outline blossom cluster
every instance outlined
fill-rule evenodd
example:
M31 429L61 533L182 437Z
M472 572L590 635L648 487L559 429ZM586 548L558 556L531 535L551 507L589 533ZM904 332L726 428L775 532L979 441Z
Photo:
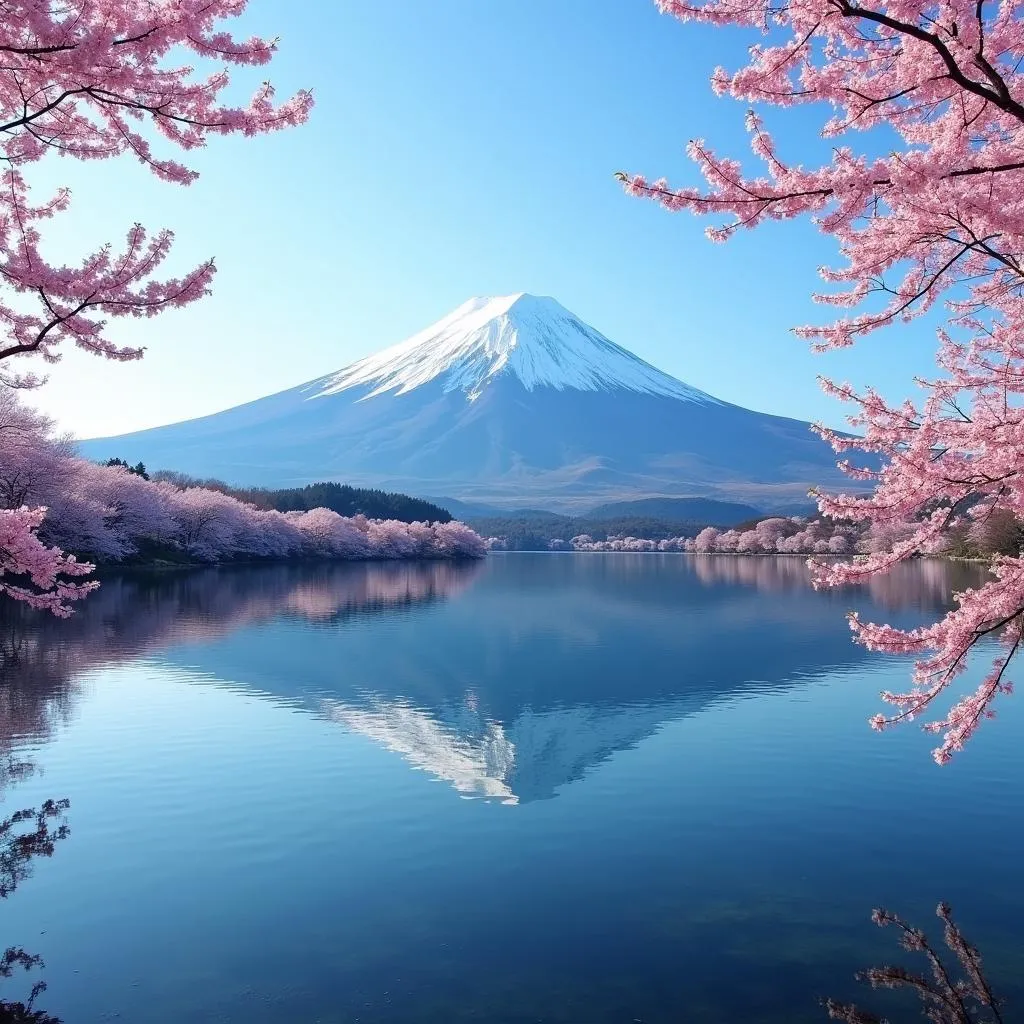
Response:
M889 546L872 549L863 560L820 565L819 586L838 586L886 571L905 558L928 552L952 529L985 531L989 524L1024 519L1024 160L1024 23L1018 3L815 0L657 0L660 9L683 20L743 30L755 39L741 68L713 72L713 88L747 105L747 129L759 172L695 139L688 149L705 181L698 187L671 188L667 182L621 173L626 191L676 209L713 217L710 238L721 241L771 220L809 217L836 243L840 259L819 271L826 285L816 299L837 311L836 317L796 329L820 350L848 347L875 330L940 313L936 373L916 378L918 399L892 403L874 389L823 381L826 391L852 406L853 436L819 430L848 461L842 462L860 493L820 495L819 508L825 515L893 532ZM917 657L913 683L905 693L884 695L895 711L873 719L878 728L930 714L929 728L943 735L935 759L945 763L993 713L996 698L1010 691L1006 672L1024 637L1024 561L1019 544L996 563L991 580L976 590L949 595L955 606L944 618L915 631L850 619L856 638L873 650ZM822 161L793 160L767 129L768 108L807 105L810 119L824 111ZM942 710L938 701L967 666L972 649L987 637L998 637L1004 647L977 689ZM888 139L882 147L865 141L866 137Z
M33 200L27 171L48 153L90 161L126 155L166 182L190 184L197 172L159 151L160 144L188 153L204 145L210 135L257 135L305 122L312 107L312 95L304 89L282 103L275 102L273 86L263 81L245 105L226 105L221 97L232 86L227 66L261 66L272 60L277 44L260 38L239 39L223 29L223 20L243 14L246 0L153 0L131 4L118 0L70 0L57 4L32 0L6 0L0 20L0 153L0 321L0 361L29 355L55 362L65 341L93 354L119 360L138 359L143 349L114 341L108 328L111 318L154 316L167 309L187 305L209 293L215 271L212 258L177 277L158 278L171 252L173 236L169 230L149 232L138 223L128 227L121 248L106 244L71 265L48 261L42 246L45 222L70 208L70 191L64 188L43 201ZM39 382L35 375L14 372L6 361L1 379L26 385ZM206 75L187 60L189 55L211 64Z
M193 561L210 562L249 558L297 558L380 559L481 557L486 551L482 539L462 522L414 523L343 516L322 507L302 512L264 511L215 489L150 480L119 465L98 465L77 457L68 441L51 438L49 421L22 406L13 390L0 389L0 592L58 612L67 611L67 602L83 595L95 584L72 582L93 567L63 552L102 562L120 562L152 551L171 550Z
M59 616L70 614L70 602L81 598L98 585L93 581L74 583L75 578L89 575L94 567L41 542L37 534L46 512L45 508L0 509L0 593L26 603L32 607L49 611Z
M770 517L760 521L750 528L742 530L706 527L694 537L677 536L655 540L625 536L611 536L604 540L597 540L586 534L575 536L568 543L553 541L550 549L599 552L689 552L704 553L721 552L747 554L846 554L860 550L865 541L864 530L823 519Z

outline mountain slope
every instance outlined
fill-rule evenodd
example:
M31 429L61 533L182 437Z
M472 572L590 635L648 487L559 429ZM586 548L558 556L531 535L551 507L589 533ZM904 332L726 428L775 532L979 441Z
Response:
M606 503L590 510L586 518L593 520L607 520L625 517L643 517L672 522L699 522L717 526L730 527L763 515L760 510L747 504L702 498L648 498L618 502Z
M202 476L217 476L239 485L289 486L327 479L418 494L445 494L472 503L579 510L602 502L644 497L696 496L747 502L766 509L800 500L811 483L835 484L839 478L832 452L803 422L757 413L724 403L667 375L605 338L550 298L518 295L471 300L431 327L400 344L305 385L207 417L81 445L87 458L119 457Z

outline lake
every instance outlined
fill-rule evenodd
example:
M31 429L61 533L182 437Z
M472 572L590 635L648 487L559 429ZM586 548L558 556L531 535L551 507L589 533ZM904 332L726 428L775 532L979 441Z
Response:
M934 741L913 726L880 735L867 728L881 689L905 687L909 664L868 653L853 643L844 612L909 625L936 616L950 591L979 581L980 568L928 560L911 564L863 589L815 593L801 559L718 556L506 554L475 564L247 567L111 577L67 622L21 615L0 628L3 677L0 755L34 764L34 775L4 780L5 812L66 796L71 832L0 907L0 949L16 944L46 960L42 970L1 983L4 998L25 998L33 976L49 983L38 1005L70 1024L81 1022L560 1022L822 1022L817 997L856 998L875 1008L907 1006L861 990L854 971L899 958L894 936L870 924L872 907L889 906L940 937L934 904L944 898L985 955L992 982L1024 1018L1024 890L1017 877L1023 842L1024 714L1011 697L965 753L941 770L929 758ZM981 676L982 657L960 687Z

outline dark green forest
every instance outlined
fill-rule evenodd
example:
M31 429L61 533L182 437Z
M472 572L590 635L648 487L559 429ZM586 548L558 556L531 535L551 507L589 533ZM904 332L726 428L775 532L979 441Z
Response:
M448 522L453 518L448 511L435 504L400 493L373 489L364 489L331 482L319 482L300 488L273 490L235 490L236 496L261 508L272 508L283 512L308 510L319 507L328 508L343 516L363 515L373 519L391 519L407 522Z
M323 507L347 517L361 514L371 519L390 519L406 522L449 522L453 518L447 510L435 504L400 493L354 487L334 482L320 482L296 488L275 489L234 487L218 479L199 479L175 472L162 471L154 474L154 479L167 481L179 487L202 487L223 492L239 500L266 510L275 509L282 512L303 511ZM131 466L130 471L137 472L137 468Z

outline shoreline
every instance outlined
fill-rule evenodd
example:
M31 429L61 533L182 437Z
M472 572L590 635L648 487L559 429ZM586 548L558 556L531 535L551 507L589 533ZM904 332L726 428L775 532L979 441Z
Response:
M560 550L530 549L510 550L494 549L479 557L465 555L397 558L364 558L358 559L314 557L270 559L247 559L216 561L174 561L159 559L148 561L95 563L94 577L131 572L166 572L266 566L363 565L410 565L446 563L456 564L479 563L494 555L663 555L704 557L811 559L845 560L858 555L817 554L792 552L670 551ZM935 554L911 556L903 561L928 560L990 565L992 560L984 558Z
M717 551L702 552L688 551L640 551L618 550L572 550L520 549L514 550L495 549L488 551L487 556L525 554L542 555L637 555L712 556L743 558L770 558L827 559L841 561L863 556L862 552L844 555L786 552L751 552ZM986 565L992 564L992 559L985 558L936 554L916 554L900 561L927 560L958 562Z
M333 558L323 557L248 559L214 561L174 561L159 559L148 561L116 562L95 562L94 576L135 571L180 571L202 569L268 566L357 565L395 565L448 563L455 564L476 563L485 560L486 555L479 557L464 555L394 558L364 558L354 559L337 557ZM80 561L91 561L84 556Z

